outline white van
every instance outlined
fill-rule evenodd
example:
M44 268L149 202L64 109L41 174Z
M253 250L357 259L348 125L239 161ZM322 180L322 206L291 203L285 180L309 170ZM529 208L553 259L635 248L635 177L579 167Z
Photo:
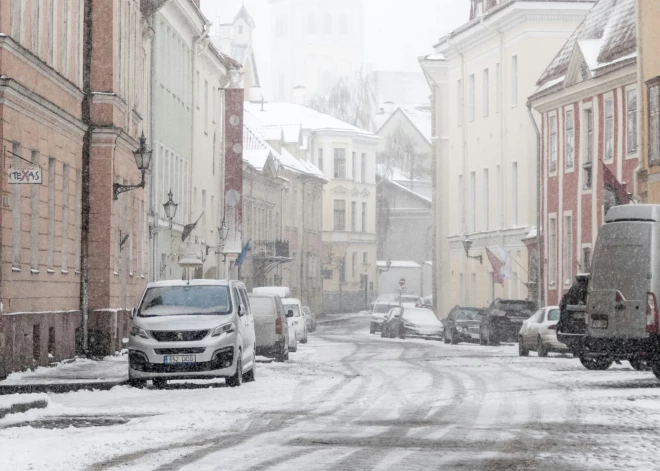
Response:
M129 339L129 380L135 387L143 387L149 378L157 388L165 386L168 380L186 379L225 378L229 386L240 386L244 379L251 382L255 380L256 357L254 321L245 287L240 281L192 280L188 281L162 281L148 284L137 308L132 309L132 324Z
M591 272L587 298L587 329L584 347L580 357L584 366L590 369L607 369L614 360L627 359L633 363L657 350L660 330L657 301L660 295L660 205L624 205L614 207L607 212L604 225L600 228L593 254ZM660 377L660 357L651 362L656 376Z
M288 323L284 307L279 296L271 294L250 294L249 298L255 323L256 344L257 354L273 357L279 362L283 362L289 359L289 344L290 346Z
M295 298L284 298L282 301L288 319L295 329L295 333L297 340L304 344L308 342L307 334L306 321L302 304L300 300Z
M295 309L287 309L285 305L285 315L286 315L289 332L289 352L297 352L298 345L298 341L302 341L303 336L300 332L300 328L301 322L299 318L295 318ZM290 296L290 291L289 287L273 286L267 287L257 287L252 289L252 294L267 295L271 294L279 296L283 302Z

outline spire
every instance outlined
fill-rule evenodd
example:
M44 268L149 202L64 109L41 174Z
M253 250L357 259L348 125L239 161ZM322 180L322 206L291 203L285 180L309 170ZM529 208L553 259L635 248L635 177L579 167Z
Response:
M245 5L244 1L243 0L241 7L234 20L235 24L239 19L243 19L251 28L255 27L254 21L250 14L249 14Z

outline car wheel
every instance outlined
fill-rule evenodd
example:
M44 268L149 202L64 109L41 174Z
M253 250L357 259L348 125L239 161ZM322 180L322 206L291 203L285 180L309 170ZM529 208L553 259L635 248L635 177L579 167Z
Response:
M611 358L605 357L597 357L595 358L583 356L580 357L580 361L585 368L589 370L606 370L612 365L613 361Z
M546 357L548 356L548 352L545 346L542 341L541 337L539 336L537 340L537 351L538 357Z
M644 360L641 358L637 357L629 360L630 363L633 368L638 371L646 371L650 368L649 367L648 363Z
M455 334L457 334L455 330L452 330L451 333L451 338L450 336L451 344L454 345L455 345L459 343L458 340L458 336Z
M401 339L405 339L406 337L405 330L402 326L399 330L399 338Z
M240 387L243 382L243 376L242 361L241 357L242 353L239 349L238 355L235 374L230 377L226 379L226 384L230 387Z
M297 340L294 344L293 348L290 347L289 350L291 352L295 352L293 353L297 352Z
M499 346L500 344L500 340L496 336L492 335L490 331L488 333L487 340L487 344L490 345L495 346Z
M370 334L375 334L376 331L375 326L373 323L371 324L370 325Z
M162 389L166 387L167 385L167 380L164 378L155 378L152 380L153 386L156 389Z
M519 346L519 356L528 356L529 354L529 349L525 348L523 340L522 336L521 338L520 336L518 340Z
M288 354L288 347L285 342L282 342L282 348L281 348L279 353L276 357L276 361L278 362L282 362L286 361Z
M450 338L449 340L447 330L445 330L443 336L443 340L445 344L450 344Z
M146 380L144 379L133 378L129 378L128 384L132 387L139 389L146 387Z
M245 373L244 376L244 382L254 382L256 379L256 353L253 358L253 362L252 367L249 372Z
M305 333L305 336L301 339L301 343L306 344L308 341L307 333Z
M657 360L655 360L649 363L652 370L657 379L659 379L660 381L660 362Z

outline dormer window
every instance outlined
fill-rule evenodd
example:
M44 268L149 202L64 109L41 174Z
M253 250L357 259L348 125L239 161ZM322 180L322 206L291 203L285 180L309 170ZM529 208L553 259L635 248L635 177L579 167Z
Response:
M243 25L239 25L238 30L239 34L243 34Z

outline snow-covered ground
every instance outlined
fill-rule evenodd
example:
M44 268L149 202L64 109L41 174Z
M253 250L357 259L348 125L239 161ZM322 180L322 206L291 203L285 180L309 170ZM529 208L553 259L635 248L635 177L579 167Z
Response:
M368 318L357 316L340 325L321 326L287 363L258 363L257 381L232 390L221 382L176 383L163 390L139 390L123 385L108 391L87 391L49 395L49 407L0 419L0 468L16 470L184 469L189 470L280 470L351 469L360 470L493 469L576 470L587 469L656 469L655 453L660 437L660 384L650 372L635 372L626 363L602 372L586 371L575 358L560 356L519 358L515 346L446 345L436 341L383 339L368 334Z

